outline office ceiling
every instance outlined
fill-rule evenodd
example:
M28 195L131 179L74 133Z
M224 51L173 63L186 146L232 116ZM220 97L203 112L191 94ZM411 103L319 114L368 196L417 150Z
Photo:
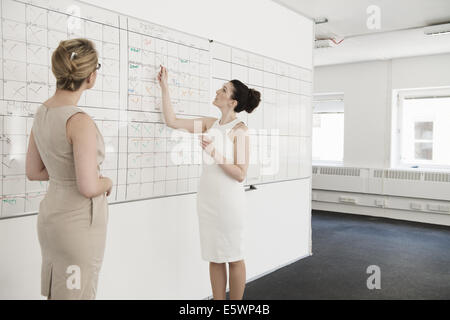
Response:
M309 18L327 17L328 22L323 24L316 24L316 39L334 38L336 42L344 40L334 47L328 48L315 49L314 56L314 62L315 66L363 61L388 59L411 56L436 54L450 52L450 34L435 36L425 36L421 27L450 22L450 0L313 0L273 0L278 3ZM367 21L371 14L367 12L368 6L376 5L380 11L380 29L368 29Z

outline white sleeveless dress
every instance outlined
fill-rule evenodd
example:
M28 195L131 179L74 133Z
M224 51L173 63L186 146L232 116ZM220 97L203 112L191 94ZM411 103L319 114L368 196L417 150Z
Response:
M238 261L244 259L244 249L243 245L244 235L244 222L247 209L246 204L244 185L226 174L224 170L217 164L212 159L204 150L203 157L202 173L199 181L197 199L197 208L199 223L200 238L202 259L211 262L220 263ZM220 153L230 160L234 160L234 152L233 143L227 135L236 124L243 122L238 118L224 125L220 125L218 119L207 132L208 137L213 138L216 151Z

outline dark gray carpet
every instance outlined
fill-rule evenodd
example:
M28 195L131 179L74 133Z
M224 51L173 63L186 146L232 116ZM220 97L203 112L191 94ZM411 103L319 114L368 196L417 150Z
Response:
M320 211L313 211L312 220L312 241L313 255L283 268L247 284L244 299L419 299L450 299L450 227L380 218ZM378 265L381 270L381 289L368 290L366 283L369 276L366 272L368 265Z

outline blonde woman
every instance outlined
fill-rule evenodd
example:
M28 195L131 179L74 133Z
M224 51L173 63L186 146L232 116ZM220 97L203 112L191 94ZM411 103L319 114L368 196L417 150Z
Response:
M41 283L41 294L49 299L94 299L96 295L97 282L104 254L108 213L107 196L111 193L112 180L99 175L100 165L104 159L104 143L103 138L92 118L76 106L83 92L94 87L99 67L97 53L92 42L85 39L74 39L61 42L52 55L52 71L57 81L55 94L41 105L36 112L30 137L26 163L26 173L29 180L49 180L48 192L40 204L38 218L38 235L42 256Z
M210 278L214 301L226 299L227 270L226 263L229 267L229 279L230 299L239 300L243 298L246 280L243 243L244 219L246 212L245 196L243 186L249 163L249 143L246 125L237 117L237 113L244 111L251 113L258 105L260 101L260 93L254 89L250 89L239 80L232 80L224 84L216 93L216 97L213 103L221 112L221 119L206 117L194 119L180 119L176 117L170 100L168 82L168 73L166 67L161 67L158 77L162 92L162 100L165 123L170 127L176 129L183 129L192 133L210 133L211 137L207 138L202 135L201 144L206 154L203 162L202 173L198 186L197 203L202 258L209 262Z

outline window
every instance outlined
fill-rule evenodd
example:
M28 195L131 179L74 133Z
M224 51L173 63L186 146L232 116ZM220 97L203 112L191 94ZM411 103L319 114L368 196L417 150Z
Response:
M331 93L327 94L314 94L313 109L312 156L313 162L319 164L342 164L343 160L344 140L344 98L342 93Z
M393 145L398 149L392 151L397 155L393 166L402 167L450 168L450 88L448 89L410 90L397 92L397 103L398 107L397 122L397 143Z
M432 155L433 151L433 121L428 121L426 122L420 121L414 123L414 133L415 137L414 142L414 159L419 160L431 160L433 159Z

